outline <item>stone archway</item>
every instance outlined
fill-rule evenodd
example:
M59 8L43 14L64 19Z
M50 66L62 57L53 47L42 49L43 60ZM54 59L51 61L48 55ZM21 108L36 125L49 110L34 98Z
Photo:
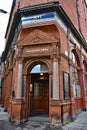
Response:
M47 65L49 72L50 74L52 70L52 65L50 60L44 59L38 58L40 59L35 59L29 60L27 61L24 67L23 74L26 75L27 75L29 71L30 74L31 69L36 65L40 63L43 63Z
M29 103L26 103L30 106L28 108L29 110L29 115L30 115L43 114L49 115L49 98L50 86L49 84L51 83L49 83L51 67L48 61L47 63L47 60L38 60L40 61L36 60L32 60L34 61L28 62L26 64L24 70L24 72L26 75L27 82L26 83L27 88L26 89L27 95L30 95L27 98L27 102Z
M49 112L49 76L48 72L49 72L47 65L43 63L41 63L34 65L34 66L31 71L30 74L31 78L30 91L31 96L30 99L30 109L31 107L30 111L31 115L40 114L48 114Z

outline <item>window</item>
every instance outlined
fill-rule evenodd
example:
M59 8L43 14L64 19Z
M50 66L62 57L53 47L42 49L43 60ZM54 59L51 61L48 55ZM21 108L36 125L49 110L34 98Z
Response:
M72 52L71 56L73 57L71 58L73 63L73 64L70 68L70 69L72 76L72 84L74 97L81 97L81 89L79 83L79 78L78 69L76 69L80 66L78 66L76 58L73 52Z
M84 0L86 6L87 8L87 0Z
M64 92L64 97L65 99L69 99L70 97L70 87L69 74L65 72L63 72L63 80Z
M37 73L44 72L48 72L48 68L46 64L42 63L40 64L38 64L33 67L31 71L31 73L34 73L39 72Z
M81 96L81 92L79 82L78 75L79 77L77 69L71 66L72 80L73 91L74 97L80 97Z
M85 61L83 64L84 69L83 67L84 75L84 83L86 89L87 87L87 65Z
M75 56L74 53L71 52L71 59L73 63L77 65L77 61Z
M34 96L42 96L44 94L42 93L43 91L42 85L41 87L38 82L35 82L34 85Z
M77 69L72 66L71 66L72 78L72 83L74 84L78 84L79 83L78 78L78 74Z

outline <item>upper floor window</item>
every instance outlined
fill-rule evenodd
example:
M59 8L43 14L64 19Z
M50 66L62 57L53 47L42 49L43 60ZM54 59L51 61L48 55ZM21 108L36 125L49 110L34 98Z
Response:
M75 56L73 52L71 52L71 59L73 63L77 65L77 61Z
M87 0L84 0L86 6L87 8Z

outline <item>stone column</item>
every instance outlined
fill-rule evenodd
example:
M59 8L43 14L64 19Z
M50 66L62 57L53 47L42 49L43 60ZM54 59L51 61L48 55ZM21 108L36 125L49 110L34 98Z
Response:
M16 99L21 99L22 97L22 82L23 76L22 78L23 74L23 64L20 62L18 65L18 81L17 86Z
M53 62L53 99L54 99L58 100L59 98L59 79L58 66L58 61L55 57L54 59Z

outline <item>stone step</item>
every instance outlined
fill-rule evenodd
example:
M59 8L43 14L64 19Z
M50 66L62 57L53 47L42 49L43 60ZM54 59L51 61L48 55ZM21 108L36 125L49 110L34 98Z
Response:
M0 112L4 112L5 108L4 110L4 107L0 107Z
M3 114L1 115L0 116L0 121L3 120L8 120L9 118L8 114Z
M34 116L35 117L30 117L29 116L28 121L37 122L44 122L49 123L49 119L50 118L46 117Z
M8 112L0 111L0 120L5 120L9 119L9 116Z

